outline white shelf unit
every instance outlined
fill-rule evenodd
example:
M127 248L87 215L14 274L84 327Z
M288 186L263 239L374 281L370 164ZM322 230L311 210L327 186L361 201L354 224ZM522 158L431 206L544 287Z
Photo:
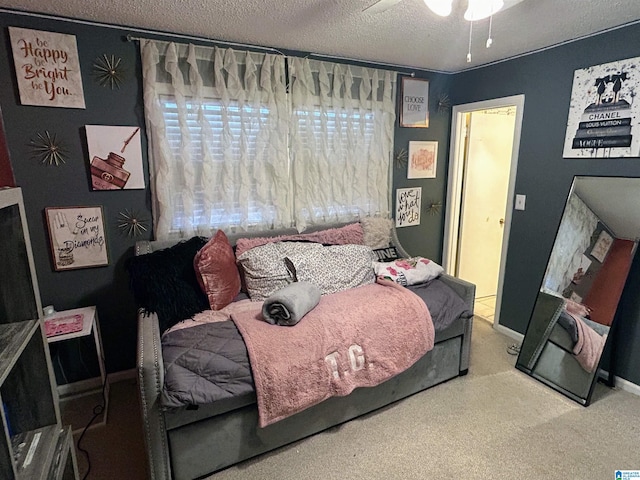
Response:
M0 325L0 390L2 434L0 441L0 478L11 480L78 480L78 471L70 428L62 426L50 359L41 321L36 319Z
M100 383L97 390L91 381L76 382L74 393L63 393L63 389L58 386L58 392L60 396L62 415L65 424L72 424L74 434L82 431L93 415L94 403L101 404L103 408L97 420L93 422L90 428L105 425L107 421L109 404L109 384L107 380L102 342L96 306L89 306L58 312L44 318L48 320L82 314L83 328L79 331L48 337L46 341L50 344L67 341L73 339L92 335L94 342L100 373ZM76 400L83 396L87 397L88 403ZM78 425L76 418L82 419ZM76 410L70 413L69 409Z

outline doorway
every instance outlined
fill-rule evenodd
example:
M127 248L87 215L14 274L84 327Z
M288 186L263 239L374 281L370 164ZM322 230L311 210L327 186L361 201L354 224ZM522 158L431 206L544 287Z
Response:
M504 271L512 211L524 97L520 95L454 107L450 156L449 178L444 246L443 265L447 273L457 276L476 285L476 301L475 312L492 323L498 329Z

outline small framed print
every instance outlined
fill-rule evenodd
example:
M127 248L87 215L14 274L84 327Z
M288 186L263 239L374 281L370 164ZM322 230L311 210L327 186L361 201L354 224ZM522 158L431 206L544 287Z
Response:
M57 271L104 266L108 265L108 257L102 210L102 206L91 206L87 207L49 207L45 209L45 214L47 223L54 268Z
M407 166L407 179L428 178L436 178L437 154L438 141L411 141L409 144L409 150Z
M429 125L429 109L428 104L429 82L428 80L403 77L402 82L402 95L401 102L400 127L408 127L427 128Z
M401 188L396 190L396 214L395 212L396 227L403 227L419 225L420 221L421 201L422 187L412 187L410 188Z
M597 260L602 264L613 242L613 238L609 235L607 231L602 230L591 252L591 256Z

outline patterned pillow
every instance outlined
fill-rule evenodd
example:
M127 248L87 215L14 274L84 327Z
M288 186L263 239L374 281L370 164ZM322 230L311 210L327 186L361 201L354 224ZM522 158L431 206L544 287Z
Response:
M375 256L371 248L364 245L336 245L322 248L320 255L295 255L290 258L297 271L298 280L312 283L318 286L323 294L328 294L376 282L372 266Z
M285 258L289 259L294 266L298 280L312 283L318 286L323 295L375 282L372 263L375 258L371 248L363 245L346 245L324 246L320 244L291 242L271 243L250 249L238 257L238 262L243 269L248 292L252 300L264 300L270 295L293 281L292 274L286 265Z
M444 268L432 261L421 257L414 257L412 258L396 260L392 262L374 262L374 270L377 276L390 280L405 286L413 285L429 281L437 277L444 272Z

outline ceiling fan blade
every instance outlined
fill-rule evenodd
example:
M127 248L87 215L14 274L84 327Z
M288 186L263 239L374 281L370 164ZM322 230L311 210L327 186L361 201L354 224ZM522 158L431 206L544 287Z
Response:
M369 13L380 13L386 10L399 3L402 0L378 0L378 1L367 7L362 11Z

